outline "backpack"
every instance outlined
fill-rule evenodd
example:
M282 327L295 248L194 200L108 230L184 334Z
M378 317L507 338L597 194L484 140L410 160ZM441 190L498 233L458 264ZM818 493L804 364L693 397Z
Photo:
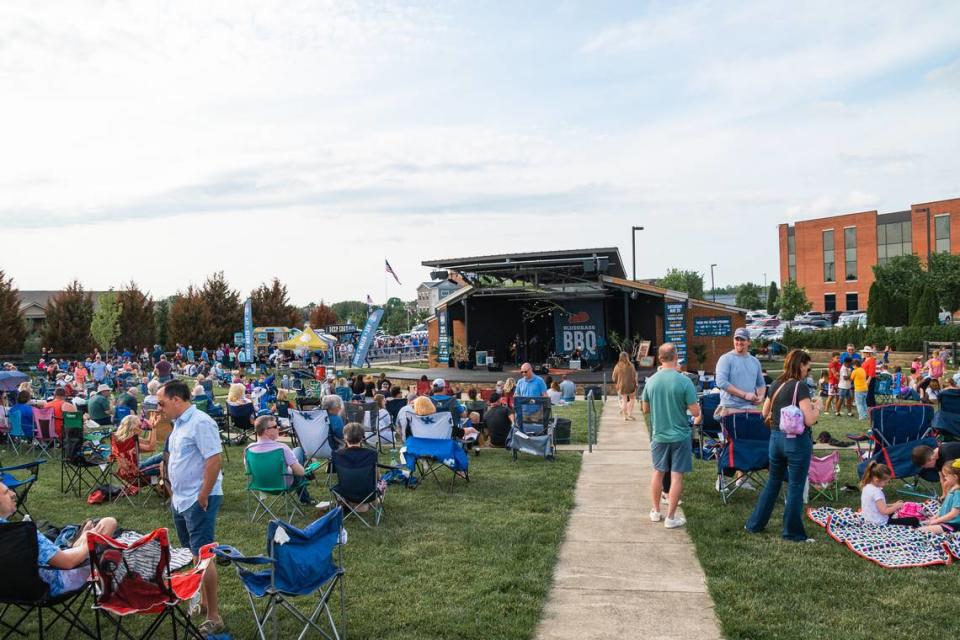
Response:
M780 411L779 430L785 434L789 438L793 438L804 433L806 429L803 412L797 405L797 394L801 382L796 380L793 397L791 405L782 407Z

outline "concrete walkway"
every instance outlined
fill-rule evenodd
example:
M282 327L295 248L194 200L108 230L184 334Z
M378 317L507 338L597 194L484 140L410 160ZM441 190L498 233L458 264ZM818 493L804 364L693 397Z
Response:
M709 640L721 637L702 569L685 528L671 530L649 520L649 486L652 470L648 433L638 409L636 422L625 422L619 417L616 399L612 397L604 406L597 443L592 454L585 451L575 493L575 502L555 569L551 592L535 637L541 640L657 638Z

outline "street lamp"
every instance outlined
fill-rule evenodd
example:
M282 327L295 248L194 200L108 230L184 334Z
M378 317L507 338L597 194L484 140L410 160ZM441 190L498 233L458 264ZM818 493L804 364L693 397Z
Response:
M637 231L643 231L645 227L641 226L632 226L632 270L633 280L636 281L636 244L635 235Z
M711 288L712 298L713 302L716 302L715 286L714 281L714 269L718 264L714 263L710 265L711 273Z

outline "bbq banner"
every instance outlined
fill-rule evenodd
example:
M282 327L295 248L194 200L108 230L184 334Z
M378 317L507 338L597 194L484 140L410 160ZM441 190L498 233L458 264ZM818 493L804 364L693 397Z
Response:
M587 301L583 302L567 301L560 304L565 311L554 311L555 337L555 349L557 353L572 354L575 350L579 350L583 356L589 359L597 359L599 347L602 343L600 338L604 336L603 309L603 303L599 301Z

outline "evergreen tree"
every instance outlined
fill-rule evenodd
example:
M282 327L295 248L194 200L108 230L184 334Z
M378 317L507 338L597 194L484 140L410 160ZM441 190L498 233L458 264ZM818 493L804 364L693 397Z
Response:
M761 286L748 282L738 287L735 300L736 306L751 310L760 308L763 304L761 297L763 292Z
M140 290L135 282L131 281L116 294L120 307L118 346L122 348L129 348L135 352L144 348L151 349L156 340L155 309L154 301Z
M193 345L198 346L205 344L205 340L210 336L210 329L212 324L209 310L203 300L200 292L190 285L186 292L180 292L171 299L167 318L168 332L167 336L169 344Z
M699 299L704 299L704 292L703 275L698 272L676 269L669 269L666 275L658 283L660 287L677 291L685 292L691 297Z
M220 271L209 276L200 291L200 295L210 311L212 325L208 334L211 339L205 346L213 347L222 343L231 343L234 332L242 330L243 314L239 291L231 289L224 276L224 272Z
M779 294L777 285L775 281L771 281L769 286L766 305L766 312L771 315L777 315L779 312Z
M309 315L309 321L312 327L318 330L331 325L338 324L338 319L337 314L328 306L322 300L319 305L314 306Z
M156 343L165 349L170 349L173 345L168 338L168 325L170 304L172 298L158 300L154 306L154 312L153 317Z
M916 316L916 326L934 326L939 324L939 307L936 294L932 286L925 284L922 291L919 301Z
M908 314L908 322L910 326L921 326L919 319L919 313L922 295L923 295L923 287L918 285L909 291Z
M794 281L790 279L784 286L780 298L780 314L784 319L791 320L797 315L804 313L810 310L812 305L806 296L805 290Z
M330 306L333 311L342 322L360 325L365 321L368 314L368 305L360 301L341 301Z
M12 278L6 278L4 272L0 269L0 353L9 354L17 354L22 351L26 335L25 317L20 307L19 291L14 286Z
M295 327L302 324L302 319L299 309L289 303L287 288L275 276L269 286L265 283L251 292L253 319L254 327L274 326Z
M90 331L94 307L91 294L84 291L83 286L75 279L47 303L43 344L55 352L77 354L89 352L94 344Z
M944 309L952 313L960 309L960 255L941 252L931 254L927 267L928 281L934 289L940 304Z
M118 301L116 293L112 290L101 294L98 299L98 306L91 319L90 332L92 337L103 352L109 351L116 343L116 339L120 333L120 321L121 307Z
M887 326L888 322L888 310L886 306L887 299L883 288L879 283L875 282L871 284L869 291L867 311L869 324L872 326Z

